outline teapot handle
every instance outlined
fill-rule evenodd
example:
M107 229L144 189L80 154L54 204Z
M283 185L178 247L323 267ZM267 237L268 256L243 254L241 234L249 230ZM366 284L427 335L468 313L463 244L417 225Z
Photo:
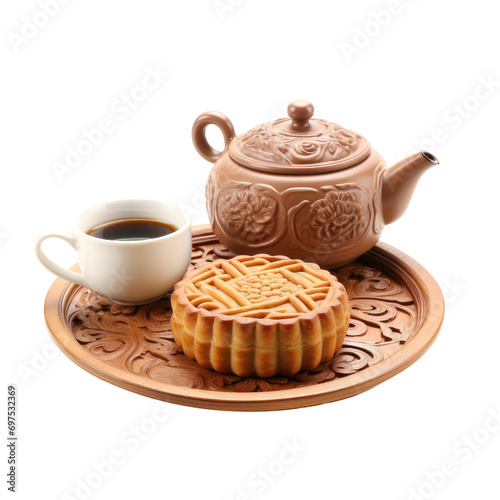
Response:
M202 114L195 120L192 130L192 138L195 148L202 157L208 161L215 163L227 149L230 141L236 136L232 122L222 113L214 111L210 111ZM215 125L220 128L223 135L225 144L224 151L218 151L211 147L207 140L205 131L208 125Z

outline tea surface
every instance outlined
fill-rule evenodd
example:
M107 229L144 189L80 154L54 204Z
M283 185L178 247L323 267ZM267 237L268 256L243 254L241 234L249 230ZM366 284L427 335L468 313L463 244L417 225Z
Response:
M100 239L110 240L131 241L140 241L162 237L174 232L178 229L172 225L160 220L152 219L138 219L126 219L111 221L97 226L88 231L87 234Z

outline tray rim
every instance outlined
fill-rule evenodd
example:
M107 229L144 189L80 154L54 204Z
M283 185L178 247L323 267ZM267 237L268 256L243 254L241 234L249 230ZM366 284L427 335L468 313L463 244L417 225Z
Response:
M62 311L71 290L80 286L58 278L54 281L47 294L44 307L45 320L52 338L65 355L81 368L103 380L135 393L174 404L209 409L241 411L266 411L299 408L331 402L354 396L372 388L406 369L425 353L438 335L444 316L444 297L438 284L429 272L421 265L408 255L386 243L380 242L367 252L373 258L391 263L391 267L406 275L416 284L430 306L417 332L403 347L387 358L354 374L315 385L267 392L235 392L188 388L154 380L144 376L127 372L108 364L90 353L77 341L68 329L62 315ZM193 236L211 235L210 225L193 226ZM72 269L79 269L76 264Z

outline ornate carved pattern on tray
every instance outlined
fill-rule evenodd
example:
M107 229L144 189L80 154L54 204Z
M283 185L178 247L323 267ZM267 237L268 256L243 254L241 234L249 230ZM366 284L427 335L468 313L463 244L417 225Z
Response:
M144 306L120 306L83 287L56 280L47 297L45 309L46 320L55 342L72 360L96 376L129 390L170 402L207 408L230 410L262 410L285 409L324 403L355 395L376 385L406 368L425 352L437 334L443 318L444 306L442 295L437 284L421 266L407 256L387 245L379 243L376 247L355 262L332 271L346 287L350 301L351 324L342 348L331 360L322 364L315 370L300 373L292 377L243 378L203 368L178 350L174 342L169 322L171 313L169 297ZM229 251L219 244L209 227L201 227L193 232L192 267L215 259L233 257Z

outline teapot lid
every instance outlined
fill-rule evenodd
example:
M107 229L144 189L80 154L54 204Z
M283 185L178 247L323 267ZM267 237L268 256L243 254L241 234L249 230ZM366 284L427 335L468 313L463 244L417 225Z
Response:
M289 117L260 125L234 138L229 145L229 153L235 161L252 169L283 174L308 174L335 171L351 167L363 160L370 154L371 146L364 137L337 124L321 119L313 119L314 107L310 102L303 100L295 100L288 105L287 112Z

